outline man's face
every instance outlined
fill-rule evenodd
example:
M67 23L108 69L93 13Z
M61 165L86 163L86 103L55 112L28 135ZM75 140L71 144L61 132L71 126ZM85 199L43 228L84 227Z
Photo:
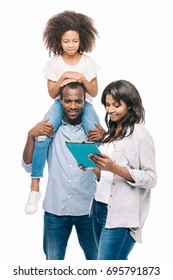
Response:
M84 92L82 87L78 86L77 88L71 89L70 87L66 86L63 90L63 92L61 102L63 109L63 117L64 121L75 125L81 123L81 115L83 111L84 105Z

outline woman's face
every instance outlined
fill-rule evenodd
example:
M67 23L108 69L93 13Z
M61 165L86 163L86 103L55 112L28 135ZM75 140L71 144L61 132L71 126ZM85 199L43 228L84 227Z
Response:
M109 115L110 119L118 124L120 124L123 120L127 114L129 109L129 108L126 103L122 100L119 101L121 102L118 102L114 99L113 98L111 94L107 94L106 97L106 111Z
M66 31L62 36L61 41L61 46L65 53L66 53L71 56L75 54L78 50L80 45L80 39L79 34L78 32L73 30L68 30L70 31Z

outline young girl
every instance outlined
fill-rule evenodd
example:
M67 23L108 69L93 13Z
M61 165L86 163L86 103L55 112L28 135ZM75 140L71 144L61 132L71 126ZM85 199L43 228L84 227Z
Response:
M144 120L144 110L141 98L136 88L129 82L124 80L121 80L110 83L104 90L102 96L102 104L104 104L106 111L106 116L105 118L108 129L102 144L99 148L102 153L102 157L91 154L90 158L97 164L98 168L93 171L97 174L99 180L93 202L92 215L93 220L94 232L98 248L98 260L126 260L135 243L142 241L142 230L149 210L151 190L156 184L155 150L152 137L143 124Z
M98 93L97 75L98 69L98 64L90 57L83 53L91 52L94 47L98 33L94 26L92 19L83 14L72 11L65 11L54 16L49 19L43 33L43 40L47 49L49 50L49 55L53 52L54 57L48 61L44 69L44 74L47 81L49 95L56 100L44 118L45 122L49 122L53 126L55 133L62 122L62 110L59 98L60 87L70 82L75 81L83 83L87 91L85 104L82 121L86 135L89 129L95 128L95 124L100 122L92 104L94 98ZM41 195L39 189L39 181L43 174L43 170L46 162L48 147L53 137L44 137L44 130L40 132L41 137L37 137L35 143L35 148L32 161L31 185L31 189L28 200L25 207L25 212L28 214L32 214L36 212L38 208L38 202Z

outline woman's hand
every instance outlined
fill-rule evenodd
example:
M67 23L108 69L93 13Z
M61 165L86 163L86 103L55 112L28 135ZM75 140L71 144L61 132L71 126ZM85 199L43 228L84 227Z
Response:
M118 165L117 163L113 161L107 156L103 154L100 155L102 156L98 156L94 154L90 154L90 159L97 165L100 170L109 171L113 173L114 174L118 174L116 175L120 176L126 180L127 180L134 183L134 179L132 178L130 173L128 169L126 167Z
M114 167L114 163L109 157L104 154L101 154L101 156L98 156L94 154L90 154L89 157L98 167L101 171L102 170L113 172Z

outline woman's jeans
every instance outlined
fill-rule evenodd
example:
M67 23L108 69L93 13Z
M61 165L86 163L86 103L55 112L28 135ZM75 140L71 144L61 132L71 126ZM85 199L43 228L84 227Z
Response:
M107 215L107 204L99 202L98 202L94 200L93 205L93 210L92 218L95 238L98 249L98 260L127 260L128 256L132 249L135 243L135 241L130 234L130 232L128 228L121 227L119 228L105 228L106 221Z
M47 260L64 260L67 245L73 226L75 226L79 242L82 249L87 260L97 260L97 248L94 237L93 233L92 220L89 215L77 216L59 216L46 212L45 211L44 218L44 236L43 243L44 251ZM75 258L75 253L76 249L74 246L74 260Z
M33 154L32 163L32 168L31 177L34 178L39 178L43 177L43 172L47 157L48 149L51 142L53 138L51 137L46 137L45 135L45 139L37 137L35 141L35 146ZM82 116L82 121L84 129L86 134L88 133L88 130L95 128L95 122L100 123L99 119L96 113L92 104L86 101L85 102L84 110ZM62 106L59 100L56 100L47 113L44 118L49 118L48 122L52 124L54 128L55 133L56 132L61 124L63 116L63 113ZM100 142L95 143L99 146Z

